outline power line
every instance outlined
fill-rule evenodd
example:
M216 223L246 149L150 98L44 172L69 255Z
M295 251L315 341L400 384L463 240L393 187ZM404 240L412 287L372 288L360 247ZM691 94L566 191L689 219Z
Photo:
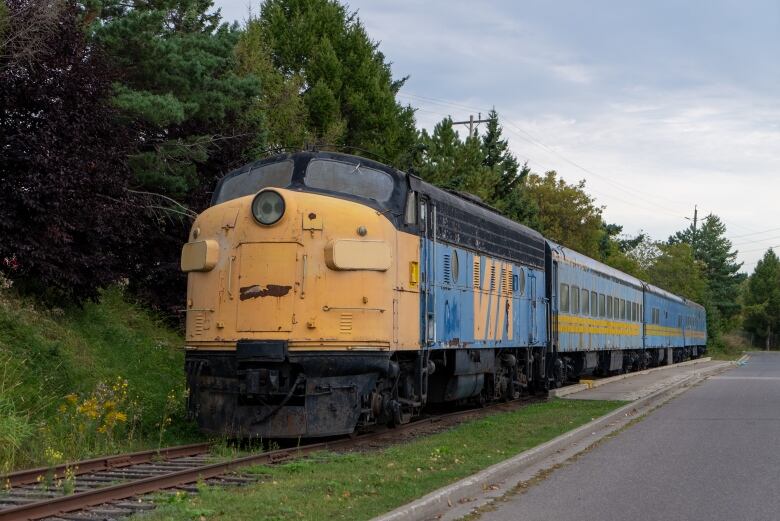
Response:
M780 228L771 228L771 229L750 233L740 235L732 236L728 237L731 239L739 238L762 234L780 230Z
M773 237L772 237L747 241L741 242L740 243L732 244L732 246L738 246L748 244L752 244L771 241L775 241L779 239L780 239L780 236L775 236Z
M738 252L740 253L746 253L758 251L764 251L776 248L780 248L780 245L776 245L774 246L758 248L747 250L742 250Z

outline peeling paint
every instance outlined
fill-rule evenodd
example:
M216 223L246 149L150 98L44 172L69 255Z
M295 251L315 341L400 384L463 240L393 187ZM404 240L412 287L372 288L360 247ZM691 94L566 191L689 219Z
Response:
M286 286L269 284L264 288L259 285L248 286L240 288L240 299L242 301L254 298L271 296L274 297L282 297L288 294L292 287L293 286Z

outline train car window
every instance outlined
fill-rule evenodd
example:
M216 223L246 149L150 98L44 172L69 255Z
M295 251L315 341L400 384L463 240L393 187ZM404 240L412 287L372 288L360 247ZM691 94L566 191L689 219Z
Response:
M678 315L678 319L677 324L678 328L684 327L682 325L682 316L680 315ZM686 325L687 327L687 324Z
M564 283L560 283L559 300L559 311L564 312L569 312L569 286Z
M583 288L581 295L581 310L583 315L590 315L590 309L589 302L590 304L589 295L589 291Z
M571 286L571 312L574 314L580 314L580 288L576 286Z
M637 305L634 301L634 303L631 303L631 309L632 321L638 321Z
M393 194L394 182L392 176L382 171L356 164L324 159L313 159L308 165L304 181L307 186L314 188L338 192L383 202L388 201Z
M638 317L638 321L642 321L643 319L643 305L641 304L638 305L639 312Z
M417 220L417 201L416 192L409 190L407 197L406 206L404 216L404 222L409 225L416 224Z
M599 317L605 317L606 315L606 301L605 296L604 294L600 294L598 295L599 299Z
M287 160L263 165L252 169L248 172L225 179L219 188L219 192L215 199L215 205L234 199L254 194L264 188L272 187L283 188L290 186L293 173L293 160Z
M593 291L591 291L591 300L590 304L591 310L591 315L595 317L598 316L598 301L597 292Z
M611 296L607 296L606 299L607 300L606 304L606 314L607 318L612 318L613 314L613 297Z
M624 299L620 299L619 308L619 315L621 320L625 320L626 318L626 302Z

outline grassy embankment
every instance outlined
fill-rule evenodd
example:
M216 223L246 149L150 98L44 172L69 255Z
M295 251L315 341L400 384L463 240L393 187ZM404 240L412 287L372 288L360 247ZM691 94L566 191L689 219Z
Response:
M351 520L369 519L562 434L620 406L621 402L607 402L554 399L548 402L531 405L515 412L498 414L461 425L451 430L378 451L346 454L320 453L309 458L277 466L258 466L249 470L261 476L261 481L255 485L228 489L203 487L197 496L175 496L164 501L156 511L133 519L140 521L204 519L211 520L317 520L328 519Z
M13 469L41 465L49 465L90 456L190 441L198 436L183 418L185 384L183 366L182 338L146 312L125 300L119 289L104 292L100 303L87 303L82 309L46 310L7 291L0 291L0 473Z

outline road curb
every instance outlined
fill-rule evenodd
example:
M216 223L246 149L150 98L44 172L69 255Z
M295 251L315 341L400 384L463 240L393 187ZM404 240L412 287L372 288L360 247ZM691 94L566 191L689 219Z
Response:
M666 366L661 366L647 369L640 371L618 375L606 378L591 381L587 384L581 383L567 386L562 388L551 390L548 395L555 397L561 397L588 389L599 387L609 383L665 370L688 366L711 361L711 357L704 357L704 358L683 362Z
M619 408L605 415L536 447L528 450L461 480L432 492L421 498L375 518L371 521L420 521L438 517L463 501L470 501L489 490L496 490L497 484L509 481L509 486L497 487L506 490L514 485L511 478L526 469L589 438L588 443L580 444L573 455L582 452L597 441L622 428L629 422L646 414L662 403L683 392L688 387L702 380L708 375L735 365L735 362L724 362L695 372L670 386Z

